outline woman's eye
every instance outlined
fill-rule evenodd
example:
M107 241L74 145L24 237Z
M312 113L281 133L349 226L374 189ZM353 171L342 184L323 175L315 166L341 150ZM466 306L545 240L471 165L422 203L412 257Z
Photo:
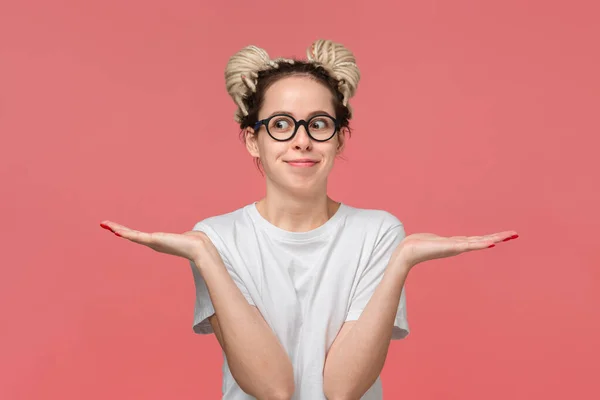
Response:
M323 129L327 127L327 122L323 120L316 120L311 122L311 128L316 129Z
M285 119L281 119L273 121L272 125L274 128L279 130L288 129L291 125L290 121L289 121Z

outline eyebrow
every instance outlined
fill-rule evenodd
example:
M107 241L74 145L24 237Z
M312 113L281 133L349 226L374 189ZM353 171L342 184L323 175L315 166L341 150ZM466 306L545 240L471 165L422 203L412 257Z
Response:
M323 110L316 110L318 111L314 111L308 114L307 119L311 118L311 117L316 115L323 114L331 116L331 114L330 113ZM268 118L274 115L279 114L286 114L295 117L295 116L292 112L280 110L272 113L266 118Z

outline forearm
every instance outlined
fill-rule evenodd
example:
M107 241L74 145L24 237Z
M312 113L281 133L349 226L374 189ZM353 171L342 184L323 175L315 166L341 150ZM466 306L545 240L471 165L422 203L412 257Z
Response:
M279 399L290 398L294 390L293 368L286 352L269 326L261 315L250 305L229 274L222 261L214 265L205 265L197 264L206 283L217 316L223 342L223 347L231 373L240 387L247 393L259 399Z
M334 342L327 356L324 369L324 391L328 399L358 399L370 388L380 374L385 362L392 334L396 314L401 294L409 269L397 262L388 264L385 273L361 315L346 334Z

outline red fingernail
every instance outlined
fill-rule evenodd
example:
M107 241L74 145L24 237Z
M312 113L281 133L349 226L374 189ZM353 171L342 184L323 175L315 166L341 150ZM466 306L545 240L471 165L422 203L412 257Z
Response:
M495 247L495 244L493 244L489 246L487 247L489 248Z
M516 234L514 235L504 239L503 242L505 242L509 240L515 239L519 237L520 236Z
M114 231L108 226L104 224L100 224L101 227L110 231L114 233Z
M123 237L121 235L116 232L113 232L116 236L121 237Z

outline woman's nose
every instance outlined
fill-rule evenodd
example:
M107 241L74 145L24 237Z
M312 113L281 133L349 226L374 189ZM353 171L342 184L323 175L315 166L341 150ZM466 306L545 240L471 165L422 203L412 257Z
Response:
M300 126L293 139L293 143L294 147L299 148L309 148L311 144L311 139L308 134L305 127L304 126Z

